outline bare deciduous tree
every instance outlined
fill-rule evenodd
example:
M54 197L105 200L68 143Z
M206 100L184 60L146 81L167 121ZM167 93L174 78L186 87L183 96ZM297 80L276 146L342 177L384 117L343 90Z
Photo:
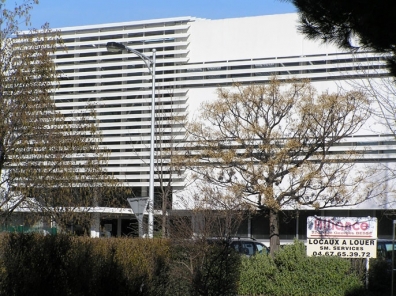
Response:
M392 185L392 181L396 178L394 162L391 159L392 148L390 148L396 136L396 90L395 77L389 76L384 66L384 57L380 55L376 55L372 53L356 53L353 63L353 73L349 73L353 78L337 86L345 90L352 89L357 90L365 94L371 100L372 104L370 122L368 129L374 137L378 139L378 146L369 147L371 151L381 155L378 159L378 166L384 177L388 183L386 190L388 197L385 201L387 210L390 204L394 204L394 200L395 189Z
M315 209L357 204L371 197L374 191L375 184L368 181L367 175L376 173L364 167L354 165L359 153L347 145L343 147L339 144L347 143L347 138L355 134L365 122L369 115L369 100L359 90L345 93L318 93L307 81L291 81L285 84L274 78L267 84L245 86L237 85L232 89L219 89L217 101L203 103L199 119L194 120L188 127L190 144L187 154L181 157L181 161L199 178L206 180L221 188L225 188L240 195L258 208L269 212L270 226L270 247L273 254L279 247L279 212L283 209L294 209L311 207Z
M174 253L179 256L172 261L170 272L177 280L176 284L180 285L184 282L192 283L196 295L226 295L234 293L235 285L235 280L238 276L238 266L240 262L240 254L233 249L230 238L235 236L241 222L249 215L252 205L242 198L239 192L218 188L209 182L197 180L196 186L188 189L188 197L179 199L179 205L183 210L171 212L169 227L169 237L175 249ZM213 287L216 291L210 291Z
M214 238L227 241L231 238L236 236L241 222L256 210L250 202L243 198L243 193L239 190L233 190L236 188L220 188L215 186L208 180L196 180L193 187L191 186L185 191L180 192L178 198L178 205L183 211L179 214L176 211L172 217L174 222L178 222L173 228L171 232L174 238L180 237L185 238L205 239ZM188 217L188 222L182 219L177 219L178 215L184 214L184 218Z
M347 74L354 78L349 80L345 83L339 83L338 87L345 90L352 89L362 92L372 101L372 106L371 110L374 120L377 125L381 125L382 128L376 127L374 132L384 134L389 133L396 136L396 90L395 77L390 76L384 68L385 57L371 53L366 53L366 54L358 52L355 56L353 63L354 66L352 71Z
M168 236L169 220L169 212L172 207L172 197L175 193L176 189L174 185L178 178L180 179L179 168L171 161L181 144L185 139L186 132L185 129L186 115L185 117L184 107L181 102L174 98L172 93L170 91L168 99L163 102L159 99L158 108L162 111L157 113L156 142L156 147L155 162L157 174L156 175L159 185L157 188L157 195L160 201L161 215L161 234L164 238Z
M58 222L74 219L72 213L80 214L89 207L95 206L104 201L114 184L112 178L104 172L103 167L106 163L106 153L99 145L100 135L95 125L95 113L91 110L78 110L70 116L65 116L57 111L52 95L57 86L58 76L52 58L57 48L62 46L62 41L57 33L44 26L40 29L22 33L18 31L18 24L21 20L28 19L32 1L26 1L11 11L2 6L1 15L0 44L1 48L0 63L0 187L1 194L0 207L3 216L7 216L17 209L24 207L32 212L47 213Z

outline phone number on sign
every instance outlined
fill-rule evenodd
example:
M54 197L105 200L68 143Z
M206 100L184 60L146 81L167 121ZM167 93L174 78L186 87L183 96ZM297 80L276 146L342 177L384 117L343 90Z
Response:
M360 258L369 258L371 253L369 252L338 252L328 251L324 252L318 251L320 252L315 251L311 253L314 256L337 256L341 257Z

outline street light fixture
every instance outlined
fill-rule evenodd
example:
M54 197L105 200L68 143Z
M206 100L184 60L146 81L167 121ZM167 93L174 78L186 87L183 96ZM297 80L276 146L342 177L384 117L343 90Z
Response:
M108 51L118 53L125 51L133 53L143 60L149 71L152 77L152 88L151 111L151 122L150 145L150 164L149 187L149 194L148 213L149 217L148 226L148 237L153 238L154 212L154 141L155 119L155 76L156 54L156 50L152 48L152 57L151 59L147 56L136 50L122 44L115 42L108 42L106 46Z

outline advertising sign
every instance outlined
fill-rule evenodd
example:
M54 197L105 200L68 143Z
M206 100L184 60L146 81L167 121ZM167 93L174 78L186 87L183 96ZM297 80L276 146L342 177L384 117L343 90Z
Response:
M341 238L343 237L348 238L356 238L377 239L377 218L367 217L323 217L311 216L307 218L307 238Z
M369 217L307 217L307 256L337 256L345 258L376 258L377 242L377 219Z
M377 239L307 239L307 256L336 256L346 258L376 258L377 243Z

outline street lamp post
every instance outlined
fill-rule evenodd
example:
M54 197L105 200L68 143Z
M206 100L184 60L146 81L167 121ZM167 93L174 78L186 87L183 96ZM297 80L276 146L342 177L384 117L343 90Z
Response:
M107 50L110 52L120 52L125 51L133 53L143 60L149 71L152 77L152 87L151 110L151 122L150 145L150 164L149 187L149 194L148 213L149 217L148 222L148 237L151 238L153 237L154 213L154 146L155 114L155 75L156 55L156 51L154 48L152 51L152 57L151 59L145 55L131 48L119 43L115 42L107 42Z

